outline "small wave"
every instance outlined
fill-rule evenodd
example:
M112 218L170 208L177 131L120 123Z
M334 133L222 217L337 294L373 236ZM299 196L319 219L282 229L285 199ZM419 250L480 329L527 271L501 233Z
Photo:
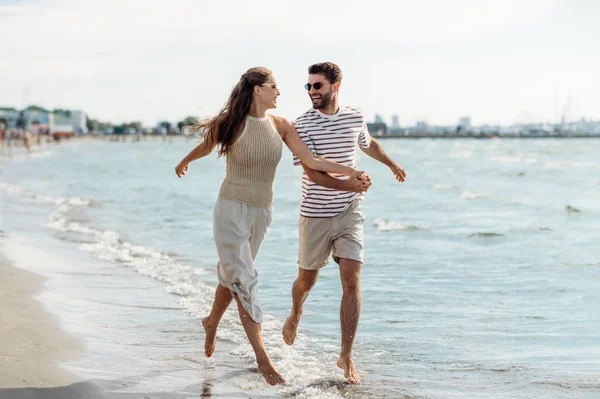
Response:
M463 151L458 151L452 152L449 156L450 158L457 159L465 159L472 158L473 154L473 151L469 150L461 150Z
M553 232L556 231L548 227L541 226L538 228L542 231L546 231Z
M561 265L564 267L586 267L596 268L600 267L600 263L568 263Z
M305 397L312 398L312 397L328 399L328 398L335 399L339 398L340 396L345 397L347 394L347 389L352 387L350 383L341 379L332 379L322 378L311 383L307 386L293 391L285 392L292 397ZM324 391L329 395L324 396Z
M175 310L179 311L183 309L179 307L168 307L154 306L136 305L126 304L114 303L106 301L87 299L88 302L92 302L111 306L131 308L146 309L170 310Z
M525 176L525 172L504 172L506 173L502 173L502 175L507 176L511 176L521 177Z
M600 384L596 378L589 377L591 378L582 378L577 381L535 381L536 384L543 385L547 385L556 386L566 390L580 391L583 390L600 390Z
M0 182L0 189L11 195L23 195L27 193L27 190L22 187L2 182Z
M411 231L429 231L429 229L423 228L418 226L410 225L406 225L398 222L390 221L380 218L374 219L373 225L377 230L382 232L387 231L400 231L404 230Z
M536 199L531 197L521 197L519 198L511 198L510 202L515 204L531 206L538 206L540 202Z
M469 237L473 237L490 238L502 237L505 235L503 234L491 232L478 232L476 233L470 234Z
M89 206L93 204L93 200L77 197L69 198L57 197L45 195L32 194L27 188L2 182L0 182L0 189L11 195L17 195L32 198L43 203L52 204L59 206L60 205L79 206L77 207Z
M482 193L478 193L473 191L467 190L463 192L462 191L461 198L464 199L468 200L475 199L484 199L488 197L488 196Z
M506 163L520 163L524 160L523 159L519 157L501 156L494 156L490 157L491 162L492 161L496 161Z
M596 162L585 162L563 161L551 161L545 163L544 166L545 168L554 169L575 168L579 169L584 168L592 168L590 169L597 168L600 164L600 163Z
M565 211L570 214L575 213L581 213L581 210L580 210L569 205L568 204L565 208Z
M438 184L434 186L435 191L436 190L452 190L457 188L457 187L453 185Z

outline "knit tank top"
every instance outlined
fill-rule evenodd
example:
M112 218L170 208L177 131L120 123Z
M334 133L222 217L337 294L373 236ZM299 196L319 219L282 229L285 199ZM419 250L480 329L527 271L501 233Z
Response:
M245 128L226 154L226 174L219 193L219 198L233 201L256 207L267 208L273 204L273 183L277 166L281 158L282 152L282 139L269 116L262 118L255 118L248 115L245 121Z

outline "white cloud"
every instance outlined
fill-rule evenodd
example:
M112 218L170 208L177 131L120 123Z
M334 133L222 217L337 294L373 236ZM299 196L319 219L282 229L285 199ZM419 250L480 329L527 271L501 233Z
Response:
M95 116L119 122L123 119L140 119L150 124L161 118L180 118L189 113L214 112L224 101L234 81L248 66L263 65L273 68L284 91L279 112L291 118L309 105L301 88L308 64L326 59L339 62L345 74L343 99L372 113L400 113L404 124L424 117L433 123L452 123L462 114L470 114L474 120L509 123L524 110L539 115L552 115L553 105L548 111L548 81L573 88L581 95L582 113L595 100L593 86L585 85L598 61L592 59L578 70L567 61L549 62L549 52L567 51L580 36L557 43L540 42L540 48L528 48L532 44L518 36L529 34L524 27L549 28L548 37L562 26L553 14L560 1L521 0L319 1L209 1L107 0L101 1L44 0L0 7L0 104L21 106L23 87L31 86L30 101L51 107L59 106L83 108ZM488 47L483 38L491 38L503 48L494 51L492 42Z
M107 0L99 2L84 2L77 0L47 0L33 5L0 7L0 15L4 14L0 28L0 35L15 38L2 43L2 50L23 58L46 58L61 53L73 57L131 50L155 49L171 45L180 47L233 41L266 40L317 41L329 45L354 41L384 40L401 42L442 41L496 28L532 18L550 8L550 3L531 0L510 1L502 0L473 0L441 1L436 0L406 1L308 1L286 2L275 0L252 2L244 0L219 2L190 0L166 2L162 0Z

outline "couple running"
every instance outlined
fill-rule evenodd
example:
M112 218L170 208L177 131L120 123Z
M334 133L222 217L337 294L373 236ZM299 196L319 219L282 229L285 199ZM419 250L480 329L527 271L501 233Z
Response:
M294 155L294 165L303 165L301 214L299 224L299 273L292 289L292 310L283 327L283 339L289 346L294 343L304 303L310 290L316 282L319 270L328 263L330 253L339 265L343 291L340 313L342 334L341 350L337 365L344 370L346 379L352 383L359 383L360 379L352 360L352 350L360 312L360 271L363 259L363 216L359 201L371 184L369 177L355 168L356 149L357 143L365 153L389 167L400 183L406 176L403 169L387 156L377 141L370 137L363 114L359 110L338 105L338 94L342 78L341 70L337 65L327 62L309 66L309 82L305 85L313 106L292 124L285 118L268 114L267 110L276 108L279 92L275 78L270 70L265 68L252 68L242 75L224 107L217 116L201 121L194 129L202 131L203 141L181 160L174 170L178 177L184 176L190 162L208 155L219 144L219 155L226 155L226 172L214 211L214 235L218 256L218 285L210 315L201 321L206 332L205 355L211 357L215 349L217 326L233 298L236 302L241 321L255 354L259 370L269 385L285 383L284 379L275 369L264 348L261 331L262 311L257 300L258 273L255 268L255 260L270 225L273 200L273 181L284 143Z

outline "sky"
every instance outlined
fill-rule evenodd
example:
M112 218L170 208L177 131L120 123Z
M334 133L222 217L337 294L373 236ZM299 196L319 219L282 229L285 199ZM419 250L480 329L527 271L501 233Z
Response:
M460 117L469 116L475 125L551 122L584 118L600 120L600 23L600 1L594 0L326 0L263 0L259 1L151 0L0 0L0 105L19 108L33 103L47 108L81 109L93 118L114 123L138 120L149 127L164 119L175 123L189 115L201 117L214 114L223 106L240 75L253 65L271 68L281 90L278 108L272 112L292 120L311 107L304 87L308 65L329 60L339 65L343 73L339 102L362 109L370 121L378 112L389 124L396 113L402 126L413 126L418 120L437 125L455 125Z

